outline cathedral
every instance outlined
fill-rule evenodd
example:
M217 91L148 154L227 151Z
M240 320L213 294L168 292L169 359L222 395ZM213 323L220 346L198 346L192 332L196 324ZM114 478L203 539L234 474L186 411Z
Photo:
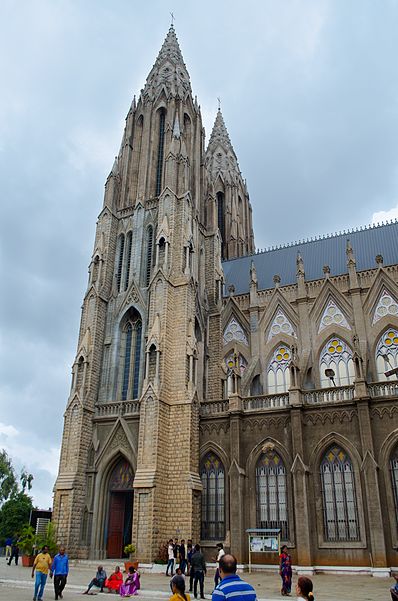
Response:
M220 541L243 563L248 562L248 529L276 529L291 552L294 564L309 569L319 566L363 566L377 574L398 562L398 221L285 245L260 252L255 250L249 194L220 109L207 143L200 108L172 25L143 87L128 111L120 149L106 182L103 205L98 218L69 397L66 408L59 471L55 486L54 515L58 537L73 558L123 558L125 545L134 543L138 561L149 564L159 559L160 546L172 536L199 541L209 558ZM276 563L276 553L253 552L253 564Z

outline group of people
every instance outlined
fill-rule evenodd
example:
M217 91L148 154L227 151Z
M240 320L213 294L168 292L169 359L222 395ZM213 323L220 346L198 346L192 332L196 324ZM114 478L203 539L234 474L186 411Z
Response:
M116 566L115 571L108 577L102 565L98 566L96 575L89 584L87 590L83 592L88 595L91 589L94 586L100 589L100 592L104 592L104 588L113 593L119 594L123 597L127 597L133 595L137 595L138 591L140 588L140 575L134 566L129 566L127 576L125 582L123 582L123 576L119 566Z
M205 559L199 544L193 544L191 539L188 539L186 544L183 538L179 544L178 539L170 539L168 543L168 561L166 569L166 576L169 576L169 570L172 577L171 588L177 576L181 576L185 584L185 575L189 575L189 592L193 592L196 599L198 595L198 587L200 594L200 598L204 600L204 580L207 570ZM217 547L219 551L217 557L213 559L218 561L224 553L222 543L218 543ZM215 582L217 586L219 578L217 568ZM176 569L176 576L173 577L174 573L174 569Z
M65 587L69 570L69 560L67 555L63 546L59 547L59 553L52 559L47 546L44 546L41 552L36 555L32 569L32 578L35 578L33 601L42 601L44 590L48 575L53 579L54 584L55 600L63 599L63 591Z

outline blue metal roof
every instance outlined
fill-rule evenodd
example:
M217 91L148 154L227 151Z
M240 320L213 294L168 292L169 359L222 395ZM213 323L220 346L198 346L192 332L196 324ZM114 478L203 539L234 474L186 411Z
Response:
M330 275L334 276L348 273L346 251L347 240L349 239L352 246L358 271L376 268L375 257L379 254L383 256L384 265L398 264L398 221L383 225L372 226L354 231L281 247L256 254L223 262L226 291L232 283L235 287L235 294L243 294L249 292L250 282L250 267L253 260L256 269L258 281L258 290L274 288L273 276L277 274L281 277L281 286L290 285L296 283L296 261L298 252L302 256L304 263L305 277L307 281L320 279L324 277L323 266L327 264L330 268Z

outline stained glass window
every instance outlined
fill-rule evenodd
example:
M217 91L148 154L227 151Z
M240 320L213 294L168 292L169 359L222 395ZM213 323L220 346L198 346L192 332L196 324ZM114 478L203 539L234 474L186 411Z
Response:
M323 457L320 467L322 489L325 539L329 541L358 541L360 536L354 472L352 462L346 451L337 445L332 445Z
M284 345L280 345L274 352L267 370L267 388L268 394L287 392L290 385L290 375L289 366L291 359L291 352L288 346Z
M398 447L395 447L390 459L390 467L392 483L394 497L395 513L397 524L398 526Z
M212 452L208 452L202 461L200 471L203 488L201 502L201 538L205 540L223 540L225 536L225 473L223 464L217 456Z
M319 327L318 332L320 332L327 327L334 324L347 329L350 330L351 328L346 318L338 306L333 299L330 299L322 315Z
M224 209L224 194L221 192L217 192L217 204L218 224L218 228L220 232L222 253L222 258L224 258L224 248L225 232Z
M236 340L246 345L247 347L248 343L247 337L243 329L237 320L233 317L227 326L224 331L223 339L224 341L224 345L227 344L233 340Z
M257 528L281 529L281 540L288 540L289 536L288 521L287 488L286 468L280 455L275 450L270 450L263 453L258 460L256 467L256 488L257 510Z
M380 297L374 313L373 324L383 317L387 315L398 316L398 302L388 291L384 289Z
M268 340L271 340L272 338L281 334L286 334L291 336L296 337L295 331L290 321L282 310L279 308L272 322L268 336Z
M133 490L133 485L134 477L133 470L129 462L124 459L121 459L114 468L110 477L109 488L112 491L126 491Z
M377 377L378 381L388 380L384 372L388 371L394 368L398 367L398 331L394 328L389 328L382 336L379 341L376 350L376 357Z
M333 382L325 373L326 368L334 371L334 382L336 386L344 386L353 384L355 377L355 372L351 349L347 344L335 336L329 340L322 350L320 357L320 380L322 388L327 388L333 386Z
M150 281L152 262L153 239L153 229L150 225L147 229L147 246L146 269L146 286L148 286Z

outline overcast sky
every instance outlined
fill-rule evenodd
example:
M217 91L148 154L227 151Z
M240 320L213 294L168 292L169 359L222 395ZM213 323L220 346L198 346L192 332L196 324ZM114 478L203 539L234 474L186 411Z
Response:
M398 216L398 35L398 2L394 0L327 0L186 1L80 0L2 0L0 4L0 167L1 181L0 446L9 450L18 471L23 465L35 475L33 495L38 506L50 506L57 469L64 410L70 386L70 371L76 349L81 304L85 289L97 217L102 205L104 183L118 151L126 114L134 94L139 94L171 23L169 11L175 12L175 27L191 78L193 93L197 94L208 136L213 123L220 95L224 118L251 196L257 248L264 247Z

